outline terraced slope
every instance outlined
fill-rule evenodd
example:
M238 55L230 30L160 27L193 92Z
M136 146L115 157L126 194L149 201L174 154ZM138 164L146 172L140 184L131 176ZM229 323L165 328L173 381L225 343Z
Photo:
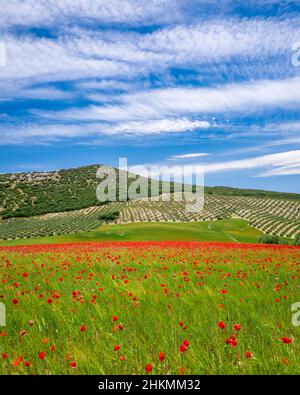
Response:
M94 165L86 166L73 169L68 169L50 172L39 172L8 174L0 174L0 218L5 219L17 217L27 217L51 213L77 210L94 206L100 206L101 204L96 198L96 189L99 181L96 177L97 170L101 165ZM242 196L287 199L300 201L300 195L267 191L224 187L205 187L205 192L209 195L221 197ZM128 178L128 186L132 180ZM171 192L173 187L171 182Z
M55 213L27 218L16 218L0 221L0 239L29 238L33 237L74 233L95 228L103 223L103 214L119 212L118 218L112 221L108 220L107 223L154 222L205 221L238 217L248 220L250 224L265 233L294 238L300 231L300 202L293 200L257 197L237 196L226 196L206 194L204 208L200 213L187 213L185 202L167 201L149 201L145 199L125 202L116 202L74 211Z

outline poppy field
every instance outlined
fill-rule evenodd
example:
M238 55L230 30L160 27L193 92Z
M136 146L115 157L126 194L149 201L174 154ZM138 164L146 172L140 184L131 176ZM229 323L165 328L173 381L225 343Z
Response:
M291 304L300 302L300 247L272 246L228 243L168 242L107 242L103 243L78 243L59 245L0 247L0 301L6 308L6 325L0 328L0 374L204 374L298 374L300 369L300 327L292 324Z

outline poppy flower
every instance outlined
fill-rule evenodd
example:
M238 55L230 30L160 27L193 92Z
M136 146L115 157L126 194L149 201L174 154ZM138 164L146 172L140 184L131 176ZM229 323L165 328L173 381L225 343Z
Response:
M48 299L47 299L46 303L49 304L53 303L52 302L52 299L50 298Z
M39 359L44 359L46 354L45 351L41 351L39 354Z
M120 350L120 346L119 345L115 345L114 347L114 351L119 351Z
M113 323L115 320L116 322L118 318L115 314L113 317L112 315L112 319Z
M183 344L179 347L179 350L182 354L183 353L189 348Z
M121 361L125 361L125 356L122 355L119 357Z
M14 365L12 366L19 366L23 359L21 355L20 356L19 355L15 361L14 360L12 364Z
M228 291L224 289L223 289L219 292L222 294L227 294Z
M247 351L245 354L246 358L249 358L247 359L251 358L252 355L250 351Z
M12 301L12 303L16 305L17 303L18 305L18 299L14 298Z
M284 344L288 344L292 343L292 339L287 337L283 337L280 339Z
M53 345L51 345L50 350L51 352L55 351L55 346Z
M218 325L220 329L224 329L226 326L226 324L222 321L221 320L218 324Z
M75 368L77 365L76 361L72 361L71 363L70 361L70 366L73 368Z
M31 365L32 364L28 361L25 361L25 365L26 367L30 367Z
M31 326L32 327L34 323L34 321L33 320L29 320L28 322L29 326Z
M186 339L184 339L183 344L188 347L189 345L189 341Z
M234 328L236 331L240 331L241 327L239 324L235 324L234 327Z
M2 359L5 359L3 360L7 359L8 355L5 351L2 355Z
M163 352L159 352L158 355L159 360L162 362L165 358L165 354Z
M4 331L2 331L0 335L1 337L5 337L6 336L6 332Z
M83 323L80 328L80 331L83 332L86 330L86 327Z
M151 364L147 364L145 370L147 371L145 372L149 372L148 373L152 371L153 367Z

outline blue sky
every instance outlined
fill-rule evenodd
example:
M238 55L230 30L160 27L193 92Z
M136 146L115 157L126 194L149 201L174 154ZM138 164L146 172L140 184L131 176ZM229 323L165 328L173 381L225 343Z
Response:
M0 172L42 171L97 163L117 165L119 157L127 157L129 165L158 164L203 164L206 185L223 185L296 192L300 192L300 51L299 2L263 0L255 1L137 0L50 0L46 2L35 0L0 0L0 40L6 48L6 62L0 66L0 168Z

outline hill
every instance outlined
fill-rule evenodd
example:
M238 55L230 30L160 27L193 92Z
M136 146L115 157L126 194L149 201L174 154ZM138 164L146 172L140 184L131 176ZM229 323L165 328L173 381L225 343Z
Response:
M198 213L187 213L185 209L185 202L169 201L150 201L146 199L125 202L101 203L97 200L95 191L99 181L96 177L97 165L92 165L73 169L61 170L56 172L4 174L0 175L0 197L1 201L0 234L0 239L28 238L55 235L70 234L95 229L104 223L112 223L125 224L133 222L193 222L237 218L246 220L249 224L265 233L294 238L300 231L300 195L259 190L230 188L231 187L205 187L205 198L204 209ZM160 193L163 185L159 183ZM170 189L174 189L175 185L171 184Z
M102 165L91 165L77 168L65 169L49 172L38 172L18 173L0 174L0 216L4 219L19 217L27 217L40 215L50 213L63 212L82 209L94 206L101 206L101 203L97 200L95 191L99 181L96 177L96 172L99 167L106 167ZM219 186L217 187L205 187L205 193L209 195L226 196L247 196L273 198L295 200L300 201L300 194L275 192L249 189L242 189ZM173 184L171 183L171 192L173 189ZM132 180L128 179L129 185Z

